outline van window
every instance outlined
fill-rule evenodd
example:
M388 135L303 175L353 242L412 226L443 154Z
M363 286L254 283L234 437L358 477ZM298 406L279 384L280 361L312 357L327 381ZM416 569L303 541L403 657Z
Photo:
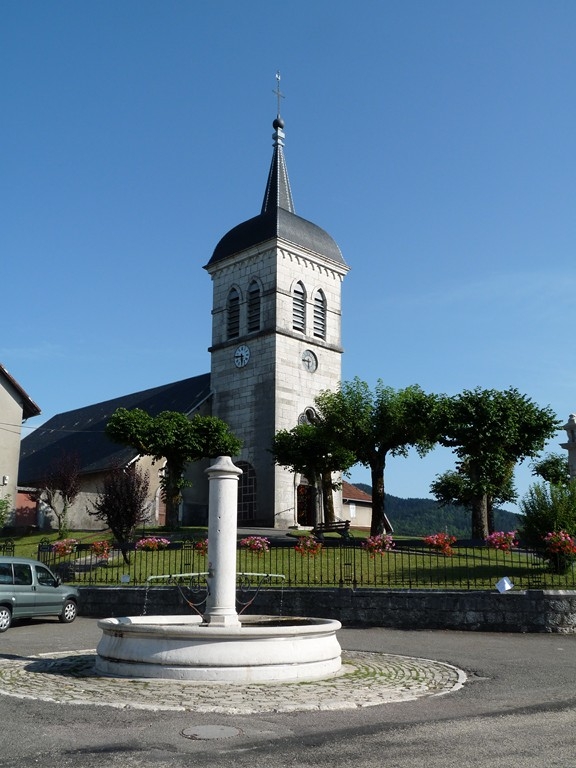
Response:
M32 571L30 565L26 564L14 563L14 583L17 585L32 585Z
M12 565L9 563L0 563L0 584L13 584Z
M55 580L51 572L46 568L40 565L35 566L37 580L38 584L51 587L55 586Z

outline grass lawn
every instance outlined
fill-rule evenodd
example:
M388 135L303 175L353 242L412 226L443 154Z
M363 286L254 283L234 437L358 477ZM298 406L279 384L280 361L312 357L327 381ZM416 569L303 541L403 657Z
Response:
M576 589L573 570L565 575L555 575L548 570L546 562L525 551L503 552L485 547L455 547L453 556L446 556L411 538L409 549L396 549L373 557L360 545L368 531L353 531L352 546L339 546L345 542L336 534L329 534L325 545L317 555L301 554L295 550L288 537L282 539L283 546L272 543L269 551L260 554L240 548L237 555L237 572L247 574L266 574L283 575L285 579L271 578L270 585L322 587L326 586L419 589L494 589L497 581L506 575L519 588L541 588ZM75 531L69 535L81 545L73 554L59 558L50 551L39 555L50 567L61 570L64 580L80 584L144 584L150 576L198 573L207 571L207 557L195 548L194 542L207 538L207 528L183 528L169 537L175 542L189 540L183 547L176 545L157 551L132 551L127 565L118 550L112 550L107 561L96 558L88 546L95 541L113 540L109 531ZM58 540L57 533L35 533L13 538L15 555L37 558L39 544ZM165 531L156 529L138 530L138 537L145 535L169 536ZM256 584L262 576L245 576L245 581ZM394 539L401 545L401 536ZM168 583L159 579L155 584ZM0 539L1 548L6 539Z

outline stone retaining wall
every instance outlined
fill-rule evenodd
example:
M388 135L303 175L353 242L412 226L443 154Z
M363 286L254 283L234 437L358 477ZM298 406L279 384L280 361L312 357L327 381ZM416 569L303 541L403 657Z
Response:
M439 629L514 632L541 632L576 633L576 592L544 590L511 591L503 593L484 591L464 591L401 590L393 591L362 589L295 589L263 589L247 613L312 616L339 619L343 625L377 626L401 629ZM180 591L177 587L154 587L149 589L134 587L81 587L80 616L111 617L148 614L189 614L194 612L186 602L187 590Z

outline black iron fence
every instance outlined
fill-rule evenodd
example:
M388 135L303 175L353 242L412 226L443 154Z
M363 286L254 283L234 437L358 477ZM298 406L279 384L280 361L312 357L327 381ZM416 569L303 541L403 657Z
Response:
M248 584L268 583L290 587L330 587L404 589L451 589L466 590L493 589L505 577L518 589L576 589L576 579L572 562L549 560L544 554L518 548L508 552L466 542L455 542L452 554L447 555L428 546L420 540L398 541L390 552L371 554L363 548L361 540L347 541L329 540L314 554L297 552L293 542L271 543L267 551L256 552L239 546L237 553L237 571L241 582ZM76 545L72 551L58 554L47 540L39 545L38 557L67 582L82 585L204 584L208 566L207 557L194 541L172 542L159 550L140 550L131 544L125 553L113 546L105 555L94 552L90 545Z

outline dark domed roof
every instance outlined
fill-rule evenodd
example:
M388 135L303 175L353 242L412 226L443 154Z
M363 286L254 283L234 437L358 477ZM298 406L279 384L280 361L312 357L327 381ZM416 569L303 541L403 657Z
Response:
M206 268L232 255L272 239L280 239L314 252L334 262L346 266L340 250L333 238L325 231L313 223L296 215L293 203L283 151L284 122L279 115L273 122L274 131L274 151L260 215L254 217L234 227L218 243Z
M310 250L340 264L345 264L340 249L334 240L327 232L311 222L282 208L277 208L275 212L264 213L250 219L236 226L222 237L215 249L209 263L211 265L229 256L268 240L278 238Z

